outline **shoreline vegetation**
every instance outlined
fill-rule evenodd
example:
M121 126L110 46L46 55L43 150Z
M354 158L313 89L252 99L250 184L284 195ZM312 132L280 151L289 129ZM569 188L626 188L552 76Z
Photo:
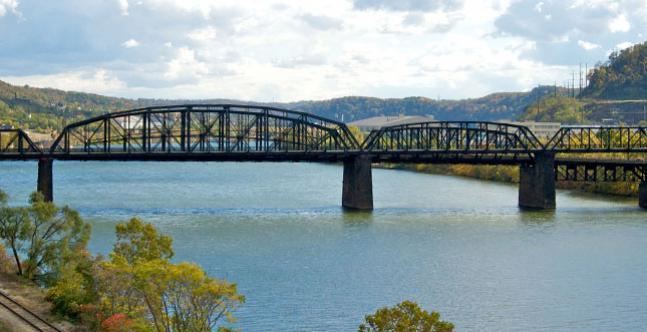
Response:
M423 173L431 174L457 176L482 180L506 183L519 183L519 166L491 165L477 165L455 164L450 165L440 164L376 164L375 168L406 170ZM560 181L555 184L558 189L572 190L601 195L623 197L637 197L638 193L638 182L601 182L593 183L571 182L564 182Z

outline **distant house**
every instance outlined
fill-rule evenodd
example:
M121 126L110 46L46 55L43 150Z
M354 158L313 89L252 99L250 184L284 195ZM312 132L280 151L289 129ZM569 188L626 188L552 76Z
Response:
M433 115L421 116L413 116L402 115L398 116L378 116L355 121L348 123L349 126L355 126L359 128L363 132L368 132L379 129L385 127L399 125L422 122L433 121L434 119Z

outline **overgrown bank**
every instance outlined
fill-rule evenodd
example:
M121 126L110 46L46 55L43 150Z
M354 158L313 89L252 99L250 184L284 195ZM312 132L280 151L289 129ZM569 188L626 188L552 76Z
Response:
M402 169L425 173L459 176L491 181L510 183L519 183L519 166L470 165L461 164L453 165L415 164L382 164L377 167L392 169ZM591 193L629 197L633 197L638 195L638 183L634 182L580 183L582 182L563 182L561 181L557 183L557 188L562 189L574 190Z

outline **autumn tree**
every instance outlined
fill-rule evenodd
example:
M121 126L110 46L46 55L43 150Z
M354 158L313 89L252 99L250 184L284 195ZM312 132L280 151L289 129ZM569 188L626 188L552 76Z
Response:
M113 251L113 255L124 257L128 263L132 264L138 261L146 261L158 259L167 260L173 257L172 242L171 237L159 233L152 224L145 223L138 218L132 218L128 223L121 223L116 226L116 233L117 241L114 246Z
M170 262L173 252L171 238L161 234L151 225L143 222L136 217L127 222L116 226L117 239L109 260L98 265L98 273L100 301L105 316L110 317L124 313L136 323L147 322L154 330L179 332L190 331L211 331L225 320L232 322L234 318L232 313L238 305L244 301L244 297L238 293L236 285L210 277L196 264L184 262L176 264Z
M440 314L436 312L428 312L420 308L416 303L409 301L404 301L393 307L387 307L377 310L375 314L366 316L364 323L359 326L359 332L406 332L410 331L421 332L452 332L454 328L454 324L440 320Z

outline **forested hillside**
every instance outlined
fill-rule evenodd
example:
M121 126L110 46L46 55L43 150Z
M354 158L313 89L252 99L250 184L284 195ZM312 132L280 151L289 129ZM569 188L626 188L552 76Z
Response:
M431 115L440 120L489 120L516 119L528 105L553 92L553 87L538 87L529 92L507 93L494 93L481 98L458 100L437 100L421 97L411 97L399 99L386 99L363 97L347 97L321 101L312 101L292 103L285 105L290 108L303 110L312 113L337 119L341 119L342 115L345 122L381 115Z
M527 106L552 92L552 87L538 87L529 92L517 93L496 93L481 98L460 100L437 100L421 97L413 97L398 99L384 99L368 97L346 97L320 101L304 101L288 103L263 103L269 105L303 111L347 122L379 115L432 115L439 120L496 120L517 118ZM72 92L46 88L37 88L26 86L16 86L0 81L0 124L48 132L60 130L65 124L81 119L110 112L148 106L187 103L246 103L238 101L222 99L191 100L132 99L108 97L95 94Z
M636 99L647 99L647 42L639 43L620 51L611 53L607 61L593 70L589 74L589 86L583 90L581 97L586 97L604 99L621 99L625 100Z
M549 122L559 122L563 124L579 124L587 122L585 106L580 100L566 96L561 95L545 97L544 98L527 107L524 113L520 116L520 120L528 121Z

